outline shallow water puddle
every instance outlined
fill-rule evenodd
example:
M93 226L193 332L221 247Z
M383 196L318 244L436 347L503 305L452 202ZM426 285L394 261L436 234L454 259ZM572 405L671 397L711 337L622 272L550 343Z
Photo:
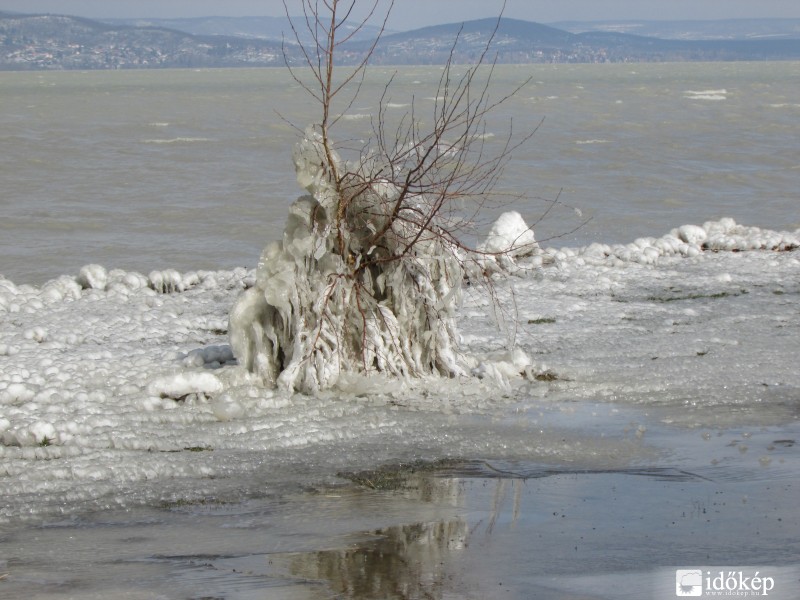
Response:
M674 597L674 569L707 565L755 565L778 582L771 598L791 598L800 573L800 516L796 510L797 478L762 479L727 476L728 467L701 474L676 468L644 468L604 471L573 470L509 461L473 461L449 465L437 471L410 472L383 491L350 486L327 488L289 498L214 505L191 505L88 517L80 521L32 529L2 539L0 571L10 573L0 589L2 597L53 598L156 598L294 599L331 598L537 598L558 600Z
M434 479L435 495L460 507L457 519L390 527L373 532L378 536L359 545L309 553L250 557L242 564L253 573L273 573L297 577L297 585L319 586L322 581L340 598L545 598L560 599L674 597L674 570L681 566L758 564L782 578L782 597L793 597L798 572L796 532L800 523L793 505L796 492L791 482L761 486L752 482L718 483L692 473L670 469L646 469L609 472L568 472L529 465L496 465L474 462ZM512 468L520 469L517 476L509 476Z

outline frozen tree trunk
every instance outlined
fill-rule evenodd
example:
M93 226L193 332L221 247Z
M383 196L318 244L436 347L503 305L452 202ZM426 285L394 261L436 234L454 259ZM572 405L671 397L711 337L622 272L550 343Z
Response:
M452 377L466 373L457 351L458 336L455 319L464 274L458 248L436 233L435 224L416 225L413 218L403 219L392 213L400 192L396 185L374 176L379 169L367 161L347 166L335 152L328 152L319 133L310 127L293 154L298 183L309 193L293 202L282 240L266 246L257 268L255 285L241 296L231 311L229 335L233 351L242 366L261 377L265 384L308 393L333 386L342 372L381 372L395 376L443 375ZM342 194L347 194L347 214L341 218ZM337 187L331 173L347 173ZM375 231L383 232L374 244L365 248L365 243L375 240ZM413 211L413 204L403 209Z

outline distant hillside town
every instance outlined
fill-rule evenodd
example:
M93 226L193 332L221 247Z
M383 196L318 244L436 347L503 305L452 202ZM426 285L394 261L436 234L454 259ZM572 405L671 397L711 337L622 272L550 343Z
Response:
M149 68L195 68L261 66L283 66L285 58L291 62L301 59L295 39L283 40L284 32L290 31L286 19L265 17L243 18L212 17L197 19L99 21L62 15L29 15L0 12L0 70L134 69ZM654 23L643 22L607 23L564 23L562 28L503 18L496 32L493 48L500 64L707 61L800 60L800 20L770 20ZM474 62L498 24L494 18L424 28L408 32L386 32L372 57L372 64L443 64L448 58L457 39L453 57L456 63ZM376 30L372 28L350 42L339 56L343 62L360 60ZM650 35L635 35L629 31L646 32ZM701 39L705 30L708 39Z

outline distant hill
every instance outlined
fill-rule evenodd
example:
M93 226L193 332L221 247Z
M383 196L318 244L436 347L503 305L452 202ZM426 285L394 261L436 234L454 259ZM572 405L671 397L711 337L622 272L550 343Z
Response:
M117 26L144 27L157 27L174 29L195 35L218 35L243 38L269 40L277 43L285 40L290 43L295 43L294 34L288 19L284 17L199 17L197 18L148 19L107 19L102 22ZM355 41L372 40L379 31L378 27L367 25L353 35ZM311 41L304 29L299 31L304 42Z
M0 69L101 69L185 67L279 66L284 64L281 42L274 38L278 27L285 32L286 20L218 18L138 21L134 24L102 22L62 15L22 15L0 11ZM800 59L800 38L781 37L764 39L674 40L643 36L612 30L574 33L542 24L512 19L501 19L491 51L500 63L628 62L657 61L771 60ZM497 25L496 19L482 19L459 24L449 24L384 35L373 56L374 64L443 64L450 55L454 40L459 39L452 56L458 64L476 61ZM341 62L359 61L369 43L355 40L344 47L339 57ZM290 62L301 60L297 48L287 39L287 52ZM197 34L165 26L186 27L188 21Z
M572 33L597 32L624 33L647 37L678 40L723 40L776 39L800 38L800 19L727 19L723 20L687 20L665 21L633 20L599 21L564 21L541 26ZM212 17L160 19L109 19L102 21L109 24L139 27L156 27L178 30L197 35L219 35L279 41L285 36L288 41L293 41L293 35L287 17ZM356 35L355 41L371 40L378 31L378 27L368 26ZM387 34L400 33L387 30Z
M118 26L82 18L60 15L24 15L0 12L0 69L11 70L42 69L101 69L175 67L210 67L283 64L280 44L262 40L250 40L227 36L198 36L162 27L140 27Z
M727 19L723 20L638 21L634 20L600 21L567 21L549 24L552 26L573 33L597 31L634 34L642 36L676 40L746 40L769 39L800 39L800 19Z
M493 49L501 63L571 62L711 61L724 60L771 60L800 59L800 39L714 40L670 40L610 31L593 31L573 33L546 25L511 19L502 19L496 32ZM377 48L373 62L401 64L416 62L423 64L437 64L446 60L456 36L461 35L455 54L456 61L465 62L478 56L497 26L497 19L483 19L460 24L448 24L385 36Z

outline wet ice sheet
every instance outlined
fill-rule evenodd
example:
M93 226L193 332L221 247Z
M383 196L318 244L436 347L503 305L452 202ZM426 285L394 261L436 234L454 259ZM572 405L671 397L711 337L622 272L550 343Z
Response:
M0 569L11 573L0 589L13 596L58 600L66 598L150 598L307 599L324 597L363 598L540 598L544 600L673 598L675 569L711 565L753 565L778 583L771 598L792 599L800 572L800 550L795 534L800 524L796 507L798 454L785 447L774 455L784 458L784 474L762 470L761 477L742 472L737 450L731 463L700 473L687 470L706 462L693 440L709 443L699 432L685 430L671 439L683 446L682 468L667 467L603 470L558 468L517 461L476 461L454 465L437 473L409 473L400 488L390 491L324 486L299 494L261 498L239 503L175 504L159 508L87 515L5 535L0 545ZM712 446L731 441L732 435L724 434ZM765 440L774 434L763 430Z

